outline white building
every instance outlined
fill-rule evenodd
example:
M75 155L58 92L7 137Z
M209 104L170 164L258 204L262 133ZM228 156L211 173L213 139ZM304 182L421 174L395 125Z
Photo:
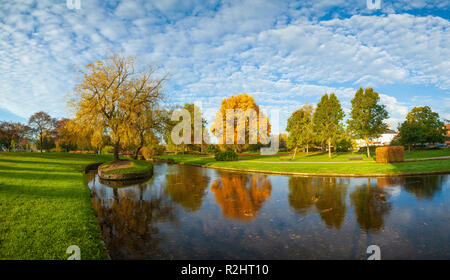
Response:
M389 145L398 133L397 131L392 130L388 128L381 136L377 138L373 138L369 139L369 145L372 146L382 146ZM364 139L357 139L356 142L358 147L365 147L366 143Z

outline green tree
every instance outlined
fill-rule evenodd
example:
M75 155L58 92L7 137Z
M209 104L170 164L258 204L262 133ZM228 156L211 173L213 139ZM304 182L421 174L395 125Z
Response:
M326 142L328 146L329 158L331 158L331 143L343 132L342 122L344 115L342 108L339 101L333 92L329 95L327 94L323 95L313 115L313 127L315 132L317 136L322 142Z
M348 121L348 128L354 136L365 140L367 147L367 156L370 157L369 139L378 137L387 129L387 124L383 121L388 118L388 114L385 109L385 105L380 105L379 102L380 101L379 94L371 88L367 88L364 90L360 87L356 92L354 97L351 102L352 104L351 117Z
M430 107L426 106L422 107L414 107L408 114L405 121L399 126L399 133L400 143L408 146L410 151L412 145L419 144L444 142L446 130L443 122L441 121L438 113L432 111Z
M55 125L56 121L50 117L51 116L46 113L42 111L34 114L30 117L29 121L29 125L34 132L38 133L40 151L42 154L44 137L44 132L52 129Z
M309 146L313 140L313 105L304 105L302 108L294 112L288 120L287 123L286 131L289 132L287 143L288 147L294 150L293 159L295 159L296 153L298 147L305 147L307 155L309 152Z

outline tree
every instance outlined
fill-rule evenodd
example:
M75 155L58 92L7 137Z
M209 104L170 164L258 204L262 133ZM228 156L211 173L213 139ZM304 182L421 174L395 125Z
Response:
M135 70L135 59L131 57L126 58L115 54L102 61L95 61L94 64L88 64L81 83L76 86L74 93L74 97L69 101L69 105L74 109L75 113L74 121L77 125L75 127L78 132L86 132L86 130L93 130L97 135L96 140L102 139L104 134L108 134L110 136L114 146L114 160L119 160L119 150L121 147L121 139L126 137L126 133L130 134L130 129L135 129L130 124L136 120L138 113L149 111L157 104L162 97L161 88L165 78L154 78L154 71L151 66L141 71Z
M4 144L10 152L11 148L16 148L12 146L18 143L25 138L30 129L29 127L20 123L10 122L0 122L0 143Z
M385 105L380 105L379 102L380 101L379 94L371 88L367 88L363 91L361 87L356 92L354 97L351 102L352 104L351 117L348 121L348 128L354 136L363 139L365 139L367 147L367 156L370 157L369 139L378 137L385 132L387 125L383 121L388 118L388 114L385 109Z
M309 154L309 146L313 139L313 109L312 105L304 105L302 108L294 112L288 120L286 130L289 134L287 142L289 148L294 148L293 160L295 158L298 147L306 147L306 153Z
M76 135L74 135L69 126L71 121L72 120L65 118L61 118L63 119L58 120L55 125L55 135L56 135L55 139L56 145L60 146L61 147L68 153L69 149L77 143L77 139Z
M162 135L165 127L165 111L161 109L145 108L140 108L145 110L135 112L130 122L129 127L123 137L123 144L133 149L134 151L134 158L137 159L140 151L144 146L154 146L158 140L157 135Z
M32 115L29 120L29 125L33 130L34 132L38 133L39 139L40 149L41 154L43 149L44 132L47 130L51 130L55 124L55 120L51 118L48 114L42 111L41 111Z
M323 95L313 115L313 124L314 130L319 138L322 142L326 142L328 146L329 158L331 158L331 145L334 140L341 134L343 130L341 122L344 116L344 113L342 109L339 101L333 92L329 95L327 94Z
M245 93L246 94L239 94L222 100L221 106L215 117L214 122L211 126L211 133L218 138L222 137L223 138L218 140L224 144L232 142L234 147L235 152L241 152L244 147L248 147L252 142L255 144L259 142L268 143L268 139L270 134L270 127L269 118L260 113L260 109L259 107L251 96ZM234 110L234 117L229 119L234 123L227 124L227 110ZM245 127L244 133L238 133L239 120L246 120L242 123ZM234 132L229 134L232 136L227 138L226 128L228 128L233 125ZM222 136L220 136L219 131L222 131ZM254 122L248 121L253 118ZM255 113L252 117L252 112Z
M191 126L190 124L191 132L191 144L185 145L183 142L182 146L184 152L186 145L188 149L192 150L196 149L200 149L200 151L203 151L203 147L205 143L205 137L204 137L207 132L206 129L207 121L203 118L201 118L201 125L202 137L201 144L195 144L195 137L194 133L195 121L195 112L199 112L200 114L200 108L192 103L186 103L181 109L185 109L189 112L191 121Z
M410 151L411 145L420 144L445 142L445 137L446 129L443 122L441 121L438 113L432 111L430 107L425 106L423 107L414 107L408 114L405 121L399 126L399 133L400 143L408 146Z

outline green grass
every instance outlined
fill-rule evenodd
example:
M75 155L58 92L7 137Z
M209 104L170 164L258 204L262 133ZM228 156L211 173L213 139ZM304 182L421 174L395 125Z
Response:
M153 165L151 162L144 161L140 160L134 160L136 161L131 161L131 165L123 168L118 168L109 170L104 172L106 174L124 174L141 173L145 173L152 169ZM99 168L104 168L108 167L111 163L104 163L106 164L102 164Z
M327 174L356 174L360 175L369 174L388 174L403 173L418 172L441 171L450 171L450 160L444 160L440 161L431 161L409 162L390 164L378 164L373 162L361 163L329 163L325 164L317 163L289 163L285 164L261 163L256 161L240 162L216 162L205 164L208 166L232 168L266 171L291 172L296 173Z
M450 149L448 148L443 148L445 149L433 150L414 150L410 152L406 151L405 152L405 159L413 159L428 158L437 157L450 156Z
M240 160L244 160L267 161L280 161L303 162L342 162L349 161L349 157L356 156L361 156L363 161L374 161L373 156L372 158L368 158L366 153L350 153L352 152L344 153L332 153L332 157L330 159L328 153L318 152L313 152L308 154L304 153L297 153L295 159L291 161L291 155L287 155L279 156L281 155L267 156L243 156L239 157Z
M169 155L155 156L155 158L168 159L172 159L177 163L182 162L187 164L200 165L204 165L208 163L216 162L214 158L214 156L196 155L185 154L181 154L179 155Z
M193 155L170 155L160 156L160 158L167 159L172 159L176 162L182 162L186 164L192 164L218 167L233 168L251 170L300 173L323 174L356 174L360 175L369 174L389 174L419 172L440 171L450 171L450 160L407 162L391 164L377 164L373 160L362 154L364 162L360 163L352 163L348 161L348 157L354 155L360 155L351 153L334 154L330 160L327 153L318 153L316 154L307 156L302 154L294 161L289 161L285 155L281 156L277 155L273 156L240 156L239 161L225 162L214 161L214 157ZM410 152L405 158L424 158L445 156L450 155L448 149L443 150L417 151ZM340 163L321 163L319 162L338 162Z
M101 234L90 199L90 193L83 170L86 165L97 162L110 161L112 156L88 155L57 153L11 153L1 152L0 157L0 259L67 259L66 251L68 246L75 245L80 246L82 259L103 259L107 258L105 245L101 244Z

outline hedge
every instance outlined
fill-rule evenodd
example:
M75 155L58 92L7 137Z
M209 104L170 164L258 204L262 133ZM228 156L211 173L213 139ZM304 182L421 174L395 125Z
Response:
M238 156L236 152L232 151L226 151L222 152L217 152L215 155L215 159L218 161L234 161L238 160Z
M379 163L391 163L400 162L404 161L404 147L402 146L389 146L385 147L380 147L376 149L376 162Z

